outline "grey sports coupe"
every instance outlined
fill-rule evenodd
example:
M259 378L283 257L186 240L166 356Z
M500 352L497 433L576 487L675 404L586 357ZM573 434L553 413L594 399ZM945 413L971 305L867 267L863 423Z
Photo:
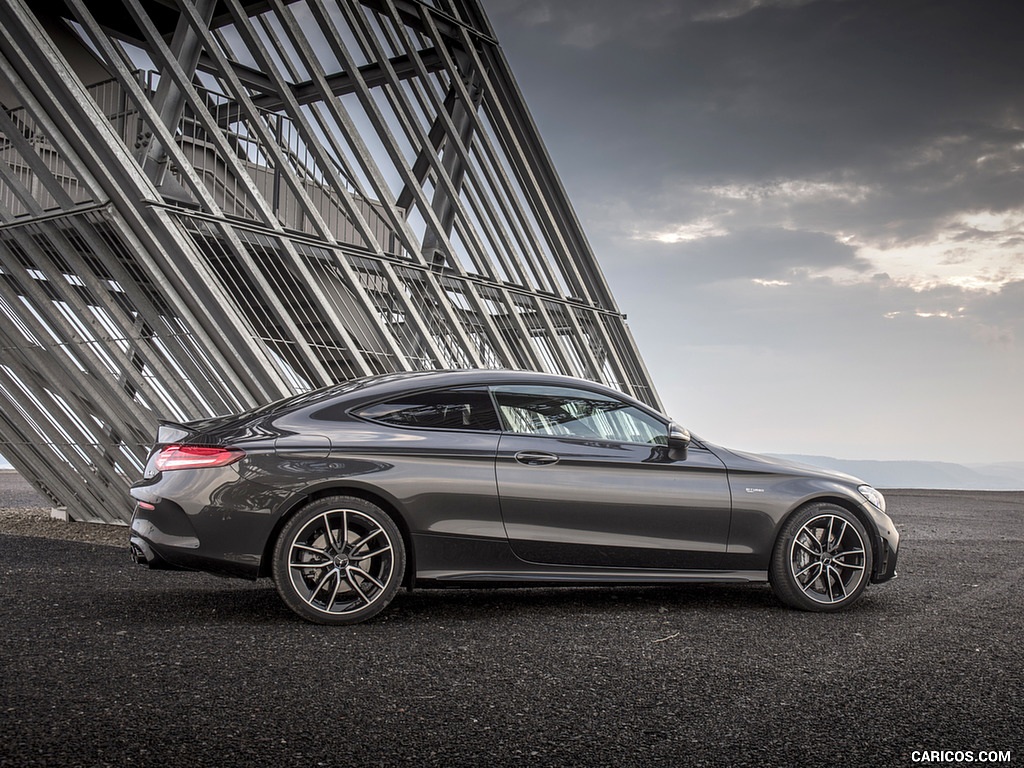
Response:
M899 536L879 492L852 477L720 447L692 435L651 407L590 381L503 369L404 373L365 378L295 396L236 415L188 423L163 422L142 479L131 488L136 501L130 546L134 560L154 568L194 569L250 578L272 576L283 601L302 618L325 624L352 624L384 610L401 586L657 584L698 581L767 582L782 602L809 611L834 611L854 605L868 585L894 578Z

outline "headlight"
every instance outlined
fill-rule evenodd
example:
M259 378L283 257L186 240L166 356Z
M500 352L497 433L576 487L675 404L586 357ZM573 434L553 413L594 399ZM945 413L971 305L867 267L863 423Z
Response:
M857 489L862 496L872 504L882 511L884 512L886 508L884 496L879 491L868 485L861 485Z

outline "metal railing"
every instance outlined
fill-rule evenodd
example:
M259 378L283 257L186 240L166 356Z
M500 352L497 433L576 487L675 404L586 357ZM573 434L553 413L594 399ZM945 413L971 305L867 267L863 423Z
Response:
M339 192L335 190L313 157L290 117L260 108L259 113L285 152L292 172L299 178L303 192L338 243L363 247L363 240L348 216ZM242 167L285 228L311 235L319 235L296 191L284 183L282 170L271 162L253 131L241 119L224 126L222 133L234 149ZM244 184L223 159L198 119L186 111L175 131L176 140L186 158L226 215L246 219L257 219L257 212ZM112 79L91 85L87 90L129 150L140 151L147 136L147 125L117 80ZM6 112L74 204L93 202L88 193L59 152L51 146L47 136L22 106ZM44 211L62 209L61 203L41 184L30 164L7 137L0 133L0 159L8 165ZM381 213L381 205L361 196L355 185L349 184L346 190L387 255L405 257L394 232ZM0 185L0 203L15 219L31 214L9 185ZM140 70L135 73L142 88L152 98L159 80L158 72ZM198 89L212 105L228 103L226 97L209 89ZM171 165L170 173L181 181L182 170ZM340 176L346 176L342 163L334 161Z

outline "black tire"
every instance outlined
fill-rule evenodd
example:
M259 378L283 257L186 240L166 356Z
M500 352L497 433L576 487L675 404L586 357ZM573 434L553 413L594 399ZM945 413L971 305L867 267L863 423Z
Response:
M783 525L775 545L769 571L769 579L775 595L789 606L808 611L831 612L847 609L860 599L870 580L873 558L870 538L860 520L847 509L831 503L814 503L796 511Z
M400 532L394 521L377 505L358 497L334 496L314 501L299 510L284 526L275 544L272 564L273 578L280 596L287 606L302 618L319 624L342 625L362 622L376 615L390 603L402 583L406 560L405 546Z

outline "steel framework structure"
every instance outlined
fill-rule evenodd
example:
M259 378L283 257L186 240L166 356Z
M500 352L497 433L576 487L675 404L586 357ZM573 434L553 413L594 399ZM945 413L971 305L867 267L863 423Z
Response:
M202 419L352 377L420 368L505 367L564 373L603 382L657 406L657 397L478 0L0 0L0 453L74 520L120 522L131 514L126 488L139 474L159 418Z

